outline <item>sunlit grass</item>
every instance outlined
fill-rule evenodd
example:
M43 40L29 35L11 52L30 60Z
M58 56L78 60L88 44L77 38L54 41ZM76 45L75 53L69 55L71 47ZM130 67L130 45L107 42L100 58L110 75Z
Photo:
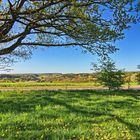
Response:
M140 92L128 91L118 91L120 92L112 91L113 92L105 91L40 91L24 92L15 91L11 92L0 92L0 139L18 140L19 139L23 140L31 139L58 140L65 140L69 139L78 140L89 140L87 139L96 140L138 140L140 137Z
M82 82L76 83L78 82L51 82L53 83L49 82L0 82L0 87L18 87L16 86L22 87L37 86L90 86L97 85L93 82Z
M96 82L51 82L53 83L49 82L0 82L0 88L3 89L11 89L11 88L16 90L18 89L20 90L22 88L29 89L33 90L38 88L39 89L75 89L80 88L84 89L91 88L103 88L103 86ZM135 82L131 82L130 85L130 89L132 86L132 88L136 86L137 86L139 85ZM127 88L128 86L128 84L126 83L121 87Z
M7 90L10 89L20 90L24 89L28 90L26 89L32 90L37 89L41 90L39 89L74 89L81 88L83 89L86 88L84 89L89 88L93 88L97 87L96 88L100 87L100 85L96 83L92 82L78 82L80 83L72 82L51 82L53 83L49 82L14 82L16 83L12 82L1 82L0 84L0 88L3 89Z

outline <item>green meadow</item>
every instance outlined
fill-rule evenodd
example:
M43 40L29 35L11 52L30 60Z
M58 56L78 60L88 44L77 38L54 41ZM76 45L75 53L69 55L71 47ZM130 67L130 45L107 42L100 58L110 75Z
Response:
M71 89L95 89L102 88L104 87L100 84L96 82L37 82L33 81L35 82L0 82L0 89L2 90L6 90L10 89L15 90L24 90L22 89L28 90L32 90L36 89L40 90L49 89L64 89L62 90ZM136 87L140 88L140 85L137 84L139 83L133 82L130 83L130 88L134 88ZM128 85L126 82L122 87L127 89Z
M51 82L53 83L49 82L0 82L0 87L2 88L7 87L5 88L13 87L17 87L15 88L20 87L40 87L38 86L42 87L40 86L45 87L54 87L52 88L59 87L71 86L76 87L90 87L99 85L99 83L89 82L78 82L80 83L76 82Z
M82 89L95 88L99 88L102 86L98 83L92 82L77 82L79 83L73 82L51 82L53 83L49 82L0 82L0 89L3 90L30 90L30 91L35 89L37 90L52 89L52 90L59 89L64 89L62 90L71 89L77 89L81 88Z
M88 90L78 91L67 91L62 90L58 91L20 91L0 92L0 140L59 140L140 140L140 91L92 91Z

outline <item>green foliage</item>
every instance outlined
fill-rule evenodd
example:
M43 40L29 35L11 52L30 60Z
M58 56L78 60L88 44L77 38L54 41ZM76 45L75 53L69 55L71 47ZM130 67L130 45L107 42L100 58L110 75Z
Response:
M116 67L114 61L113 63L110 59L105 61L103 60L100 61L101 65L100 66L94 65L94 69L96 70L97 74L97 81L106 87L108 87L110 89L118 89L120 88L123 83L124 85L124 72L122 70L118 70Z
M120 92L112 91L57 91L51 92L53 91L21 92L16 91L12 92L0 92L0 139L3 140L61 140L67 140L71 139L76 140L125 140L138 140L140 137L140 92L136 92L118 91Z
M117 1L113 0L105 1L99 0L97 1L91 0L42 0L36 1L26 0L3 0L0 6L0 62L14 62L15 58L20 58L28 59L32 53L32 50L36 47L40 46L47 47L58 47L81 46L82 49L100 55L101 52L107 53L112 53L116 51L116 47L113 45L115 41L124 38L124 30L129 28L133 23L137 23L139 20L139 2L132 0L119 0Z
M140 83L140 74L139 72L136 76L136 80L139 85Z

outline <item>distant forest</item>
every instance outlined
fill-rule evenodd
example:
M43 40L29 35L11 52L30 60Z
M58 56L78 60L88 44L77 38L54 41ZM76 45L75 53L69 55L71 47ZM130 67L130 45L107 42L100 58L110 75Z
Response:
M33 82L94 82L96 79L96 73L83 73L75 74L71 73L71 74L53 73L45 73L41 74L0 74L0 82L30 82L28 81ZM136 78L136 75L140 72L125 72L125 79L128 80L126 79L131 79L131 81L135 82Z

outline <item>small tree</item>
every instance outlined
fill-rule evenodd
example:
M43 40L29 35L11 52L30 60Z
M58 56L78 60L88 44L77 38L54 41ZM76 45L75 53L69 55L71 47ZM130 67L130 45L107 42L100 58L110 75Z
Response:
M136 76L136 80L139 85L140 83L140 74L139 72Z
M98 61L102 64L100 65L95 64L94 67L94 68L97 73L97 81L103 85L104 86L109 88L109 90L114 89L119 89L124 82L124 72L122 70L118 70L115 65L115 64L112 60L108 59L106 60Z

